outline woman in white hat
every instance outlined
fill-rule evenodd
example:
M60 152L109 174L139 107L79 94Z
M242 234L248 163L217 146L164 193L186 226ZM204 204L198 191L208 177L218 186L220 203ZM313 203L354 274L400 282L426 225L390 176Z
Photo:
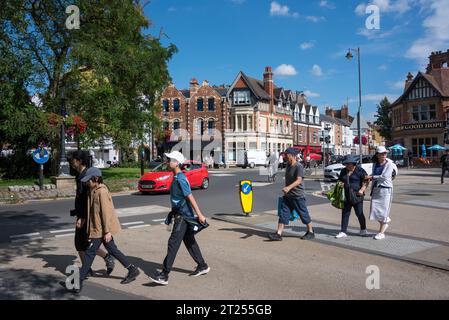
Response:
M391 221L390 217L390 213L393 195L393 186L392 179L394 167L393 162L386 157L388 152L385 147L379 146L376 151L375 161L373 165L373 171L372 176L366 177L366 180L373 181L371 196L370 220L377 220L380 224L379 233L374 238L377 240L381 240L385 238L385 232L389 225L387 224Z

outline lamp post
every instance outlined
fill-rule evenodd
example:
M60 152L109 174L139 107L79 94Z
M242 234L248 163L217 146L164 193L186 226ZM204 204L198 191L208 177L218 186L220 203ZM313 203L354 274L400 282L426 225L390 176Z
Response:
M358 61L358 70L359 90L359 104L357 116L357 124L358 134L359 144L360 162L361 165L362 161L362 147L361 126L361 108L362 104L361 99L361 72L360 53L360 49L359 47L356 49L349 49L347 54L346 57L350 61L353 57L352 51L353 53L354 51L357 55Z
M62 124L61 122L60 137L60 151L59 172L59 176L69 176L69 165L66 157L65 146L65 125L64 121L66 116L65 99L66 100L65 92L65 88L61 86L60 93L61 103L61 107L60 112L63 119Z

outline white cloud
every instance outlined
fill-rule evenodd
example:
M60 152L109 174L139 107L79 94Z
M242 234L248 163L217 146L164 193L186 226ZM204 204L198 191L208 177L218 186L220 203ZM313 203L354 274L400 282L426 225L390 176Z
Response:
M274 1L272 3L271 1L270 15L273 16L284 16L299 17L299 14L295 12L291 13L290 14L290 9L288 6L279 4L278 2Z
M307 91L304 91L304 94L308 97L312 98L316 97L320 97L320 94L318 93L313 92L309 90L305 90Z
M388 66L384 64L381 65L377 68L382 71L387 71L388 70Z
M323 74L321 67L319 65L315 64L316 65L313 65L311 72L314 76L320 77L324 75Z
M297 75L297 71L295 70L294 66L287 64L281 64L275 69L274 74L278 76L293 76Z
M308 42L304 42L300 44L300 48L303 50L311 49L312 48L315 46L315 41L310 41Z
M317 23L321 21L325 21L326 20L325 17L321 16L320 17L314 16L308 16L307 15L306 20L316 23Z
M405 86L405 81L398 81L394 83L391 83L390 87L393 89L399 90L403 90Z
M378 103L386 97L387 97L390 102L392 102L396 100L399 96L400 95L394 94L390 94L386 93L384 94L369 94L362 96L362 102L373 102ZM358 96L357 98L353 98L349 99L349 103L354 103L359 101L359 100Z
M321 0L319 4L320 7L323 7L329 9L336 9L336 8L335 4L326 0Z
M379 7L381 13L397 13L402 14L410 10L412 6L417 0L372 0L369 4L365 3L361 3L356 7L355 11L357 15L361 16L366 14L366 7L369 5L375 5Z
M420 2L425 6L429 7L431 13L423 22L424 32L424 36L415 41L406 53L406 57L421 62L425 62L432 51L438 51L447 49L449 46L449 21L447 11L448 6L449 8L449 0L428 0Z

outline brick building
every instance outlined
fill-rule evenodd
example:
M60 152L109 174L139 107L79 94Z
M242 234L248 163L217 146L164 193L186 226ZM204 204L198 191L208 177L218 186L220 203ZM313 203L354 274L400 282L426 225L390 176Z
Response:
M310 105L307 101L305 95L300 92L292 93L294 98L293 117L293 122L294 126L293 131L293 140L294 146L302 151L305 155L310 152L318 153L321 152L320 131L321 127L320 114L318 107Z
M449 141L445 141L446 128L449 118L449 50L446 52L433 52L429 57L429 63L425 73L419 72L415 78L410 72L405 82L404 91L402 95L392 104L392 125L393 129L392 140L393 144L398 143L404 146L413 153L413 156L418 157L422 156L422 145L429 147L436 144L442 145L449 143ZM427 151L426 156L431 158L439 155L434 151Z

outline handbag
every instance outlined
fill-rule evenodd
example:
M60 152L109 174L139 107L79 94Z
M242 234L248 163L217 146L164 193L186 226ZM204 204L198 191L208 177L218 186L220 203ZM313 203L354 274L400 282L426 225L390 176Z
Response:
M189 218L183 217L184 220L189 224L189 228L196 234L205 229L208 227L209 227L209 223L206 221L203 223L200 222L198 218L198 217Z
M326 194L327 198L331 201L332 206L336 207L338 209L343 209L345 205L345 196L344 187L343 183L339 182L334 186L334 188L327 193Z

